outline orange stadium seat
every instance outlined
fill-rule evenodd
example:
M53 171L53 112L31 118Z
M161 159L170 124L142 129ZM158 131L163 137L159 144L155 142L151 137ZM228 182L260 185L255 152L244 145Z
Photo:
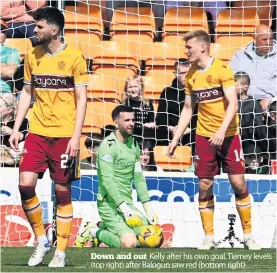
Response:
M175 158L173 159L169 158L166 154L166 152L167 146L158 146L154 147L154 156L156 164L165 170L170 170L174 171L175 170L184 171L190 167L192 163L192 158L191 147L187 146L178 146L175 151Z
M242 48L234 48L224 45L216 43L214 44L212 43L210 48L210 52L211 56L212 56L219 59L224 61L229 62L234 54L239 50Z
M153 39L155 34L156 28L155 20L153 12L150 7L121 7L114 11L112 19L110 28L111 32L111 35L115 35L117 31L118 32L134 32L138 33L139 32L145 35L149 35Z
M161 69L165 70L164 69L169 67L173 67L175 62L177 59L186 57L185 53L183 52L185 51L184 47L179 47L175 45L164 43L155 43L149 48L148 52L150 57L146 59L146 70L152 70L157 68Z
M164 36L162 41L165 43L166 43L178 46L179 47L185 47L185 41L183 40L184 38L184 34L177 35L173 34L168 34Z
M160 82L158 78L154 78L147 76L142 76L142 77L144 84L144 95L146 98L153 99L159 99L161 93L166 86L165 84Z
M139 67L139 62L137 52L137 48L135 44L118 41L117 42L107 41L103 41L97 45L90 45L90 53L84 53L89 59L93 59L93 70L96 70L101 67L105 67L128 68L134 70L136 74L136 72Z
M274 5L276 5L276 1L274 0L268 0L270 1L264 0L260 0L253 1L249 0L245 0L243 1L234 1L233 4L234 7L239 7L244 9L255 8L259 16L261 25L262 24L265 24L269 26L273 25L272 24L272 16L274 8Z
M22 60L25 56L27 52L31 47L32 49L32 44L30 39L26 38L7 38L5 41L4 45L12 48L16 48L20 53L21 58Z
M179 8L170 8L166 13L164 18L163 29L163 41L167 35L179 35L190 31L202 29L209 32L207 17L207 15L203 8L177 7Z
M101 10L100 6L88 5L85 3L79 3L79 5L77 6L67 6L66 5L64 14L65 18L65 29L75 29L92 30L100 33L103 34L104 30L103 22L102 17Z
M82 132L84 133L91 132L101 132L101 128L102 128L107 125L113 125L114 123L111 116L112 111L118 104L118 102L114 101L114 102L99 100L91 100L87 102L87 108L86 115Z
M122 40L134 42L137 44L138 50L138 54L141 60L146 60L149 44L152 44L154 39L155 35L156 28L154 15L151 8L145 7L128 7L126 8L119 8L114 12L111 24L111 31L110 33L111 37L111 41L118 41Z
M94 75L106 76L107 77L116 79L117 89L119 92L124 91L125 86L127 78L131 78L136 74L134 70L126 68L116 69L118 68L98 68L94 73Z
M73 30L66 30L64 31L65 37L64 35L64 40L67 44L72 45L76 47L82 51L83 53L88 52L89 52L90 45L93 45L100 44L101 40L101 36L99 32L93 32L86 30L77 30L79 29Z
M163 86L171 86L173 81L175 77L175 75L173 72L174 69L172 67L171 69L165 70L148 70L145 75L149 77L155 78L155 81L157 81Z
M225 9L221 11L218 15L215 31L217 34L222 33L253 33L255 29L256 26L260 24L259 16L258 15L256 11L256 9L242 9L233 8L229 9Z
M100 75L94 74L96 75L89 75L89 84L87 90L88 88L88 98L93 99L91 98L112 99L117 99L119 102L122 96L123 90L119 90L118 87L117 82L117 78L103 75L104 76Z
M244 47L251 42L253 42L253 36L251 35L228 35L224 36L220 36L216 39L216 43L219 44L220 44L228 48L235 48L238 50Z

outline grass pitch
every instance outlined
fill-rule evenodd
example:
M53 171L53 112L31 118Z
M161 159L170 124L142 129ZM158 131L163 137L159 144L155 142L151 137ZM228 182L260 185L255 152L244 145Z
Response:
M183 249L179 248L161 249L120 249L98 248L90 248L88 247L80 249L74 248L69 248L66 257L66 267L59 269L48 268L47 266L51 259L54 253L54 248L51 253L46 255L42 264L33 268L27 266L27 262L33 251L33 248L27 247L22 248L12 247L3 247L1 250L1 272L234 272L276 272L276 249L264 249L260 251L249 251L242 249L220 249L209 251L201 251L194 249Z

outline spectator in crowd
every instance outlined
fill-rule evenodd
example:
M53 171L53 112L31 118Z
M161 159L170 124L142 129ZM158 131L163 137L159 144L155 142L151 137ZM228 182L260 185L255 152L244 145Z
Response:
M2 94L0 97L0 115L1 127L0 131L1 147L1 163L5 165L14 165L19 163L19 159L23 149L24 141L28 131L28 121L25 117L20 128L20 133L19 152L14 152L11 148L8 140L12 132L14 124L17 107L16 99L13 94Z
M17 49L8 47L4 45L6 38L6 34L8 26L5 22L1 20L1 44L0 48L1 56L1 70L0 92L1 94L6 93L11 93L13 92L14 84L13 77L17 70L20 63L20 54L18 50Z
M187 59L182 58L175 62L174 66L175 70L174 73L176 77L173 81L171 87L165 88L161 94L157 111L156 122L157 127L158 127L157 131L158 145L162 145L167 146L172 138L178 124L179 117L183 108L184 102L185 100L184 83L185 78L190 68L190 64ZM189 134L188 137L184 138L184 145L189 142ZM189 128L185 131L184 135L191 133Z
M140 161L142 166L142 170L145 171L154 171L163 172L163 169L156 165L156 163L154 159L154 154L152 146L151 148L151 143L144 141L142 144L141 150Z
M94 170L97 168L96 163L97 154L98 148L100 145L103 139L101 135L97 133L93 133L92 132L91 137L87 137L87 138L85 141L85 145L88 151L91 156L84 159L80 162L81 168L81 169L85 169Z
M260 25L256 27L255 33L255 37L254 41L248 44L245 49L239 51L232 57L231 61L231 65L234 71L234 72L243 71L247 73L250 77L251 83L249 90L249 95L253 97L256 100L260 100L261 106L264 112L270 103L272 98L276 96L276 42L273 38L273 34L271 30L268 26L264 25Z
M1 19L5 21L8 25L7 38L30 38L34 46L36 42L33 31L35 27L34 19L32 15L35 10L43 7L47 5L47 1L39 0L18 0L14 1L2 1L0 8L0 15Z
M135 119L134 136L137 141L141 144L144 139L148 139L152 143L152 147L155 143L155 127L156 129L155 120L154 109L153 104L149 100L144 97L144 84L142 78L136 75L131 78L127 79L125 87L124 97L122 101L122 104L133 108L135 112Z
M263 111L261 106L259 102L252 97L248 95L248 90L251 83L249 75L247 73L240 71L235 74L236 90L238 97L238 104L239 102L238 112L240 116L240 133L242 141L257 140L257 144L263 152L267 152L268 143L267 138L267 128L263 121Z
M269 109L269 116L267 124L268 126L268 130L269 146L270 156L270 160L276 160L276 140L277 142L276 135L276 122L277 124L276 115L276 101L274 101L270 104Z
M251 141L246 141L248 142L244 142L242 146L243 148L245 164L245 172L248 174L269 174L269 167L267 158L262 154L262 152L259 147L255 142Z

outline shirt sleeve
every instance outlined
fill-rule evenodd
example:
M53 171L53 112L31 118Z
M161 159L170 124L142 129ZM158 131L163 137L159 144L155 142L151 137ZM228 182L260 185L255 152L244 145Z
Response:
M74 63L73 66L73 74L75 86L88 85L89 81L88 78L88 74L86 61L84 55L80 53L76 58Z
M11 53L11 55L10 53L7 60L7 64L15 64L19 65L20 63L20 54L18 50L14 48Z
M227 63L223 63L220 68L220 77L221 85L223 89L224 93L225 92L234 88L235 87L234 74L232 69Z
M32 83L32 72L30 64L30 60L28 52L26 56L25 55L24 66L24 84L29 85L33 84Z
M97 164L98 162L98 174L101 175L102 180L102 184L109 197L111 197L111 198L117 207L122 203L124 202L124 200L121 195L118 189L118 186L114 180L114 163L116 154L115 147L109 147L107 143L102 143L99 148L98 153Z
M140 150L137 144L136 161L134 171L133 180L137 193L138 196L141 202L144 203L148 201L150 201L150 199L146 182L146 180L142 171L140 160Z

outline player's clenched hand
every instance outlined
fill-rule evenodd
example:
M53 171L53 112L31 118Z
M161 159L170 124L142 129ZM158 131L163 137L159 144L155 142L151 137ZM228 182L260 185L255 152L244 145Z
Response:
M70 157L74 157L77 156L80 149L80 138L74 137L72 137L68 143L67 148L65 153L68 154L69 154Z
M221 129L219 129L209 140L209 141L212 147L213 146L221 146L224 140L225 136L225 131Z
M152 207L152 205L150 201L148 202L143 203L143 206L145 210L147 217L148 221L153 225L157 225L158 223L158 217L155 213Z
M129 207L127 203L123 202L123 203L119 205L119 209L123 214L127 225L132 228L134 227L138 227L143 226L142 217L140 213L136 211Z
M12 149L17 152L19 151L18 146L18 144L21 138L20 132L16 131L13 131L11 134L10 139L9 137L9 142Z
M175 158L174 153L176 148L178 144L178 142L177 142L173 140L172 140L167 149L167 153L166 153L168 157L173 158Z

